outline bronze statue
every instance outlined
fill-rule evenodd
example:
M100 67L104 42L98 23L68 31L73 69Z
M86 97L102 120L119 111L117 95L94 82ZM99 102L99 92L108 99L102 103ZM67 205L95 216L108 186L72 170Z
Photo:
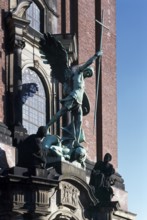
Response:
M90 66L98 57L102 55L102 52L98 52L88 60L85 64L77 66L72 67L68 65L68 58L67 53L65 49L59 41L49 34L44 34L44 38L40 42L40 48L43 52L51 67L52 71L51 73L53 78L63 85L63 97L60 101L62 104L62 108L54 115L46 126L41 126L36 134L32 134L25 140L19 148L19 160L18 165L29 168L34 167L40 167L45 168L47 159L51 156L56 157L61 157L71 162L76 161L80 163L83 168L85 168L86 151L80 143L84 140L83 136L84 137L82 129L82 121L83 117L89 113L90 109L89 101L85 92L85 78L91 77L93 74L93 70L91 66ZM64 136L61 138L56 135L49 134L48 128L62 116L69 111L71 112L71 123L64 127Z
M86 166L85 164L86 156L86 152L85 148L84 148L80 145L75 146L73 147L72 145L68 145L67 142L64 145L64 139L62 139L58 136L57 135L53 135L47 134L45 138L44 138L42 142L43 150L45 152L46 158L46 165L48 168L48 163L50 159L50 157L54 157L63 159L64 160L68 160L66 161L72 162L76 161L80 163L83 168L87 167ZM67 137L66 142L68 139Z
M112 184L113 186L114 182L111 177L115 172L115 170L110 162L112 158L111 154L107 153L106 153L104 157L104 161L99 161L95 164L94 169L93 169L91 174L90 183L89 183L94 189L96 197L101 201L110 201L113 195L113 190L111 186Z
M80 141L82 121L83 116L88 114L89 112L89 104L88 99L85 93L85 85L84 80L86 77L90 77L93 75L93 71L91 67L90 66L98 57L102 55L102 52L98 52L88 60L85 64L80 66L70 67L68 64L68 58L67 53L65 49L60 42L55 39L54 37L49 34L45 34L43 39L41 39L40 43L41 49L45 55L45 57L50 65L52 69L52 76L58 80L63 85L64 97L60 102L61 102L63 106L51 119L48 124L48 127L52 125L55 122L62 116L69 111L72 113L72 121L73 129L74 133L73 134L75 141L74 145L78 145Z
M29 136L25 139L19 147L18 150L18 166L20 166L28 168L44 168L46 164L46 160L43 149L42 142L43 139L46 135L46 127L44 126L40 126L38 129L37 133Z

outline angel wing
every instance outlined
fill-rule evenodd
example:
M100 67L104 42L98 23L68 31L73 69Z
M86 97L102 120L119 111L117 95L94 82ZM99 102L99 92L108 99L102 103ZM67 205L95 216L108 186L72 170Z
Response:
M60 41L59 41L49 33L48 34L44 34L44 39L43 37L40 41L40 48L44 55L45 55L45 59L47 60L51 67L52 71L52 77L56 78L60 83L64 83L65 82L66 72L68 72L69 68L68 61L68 55L65 49L61 43Z

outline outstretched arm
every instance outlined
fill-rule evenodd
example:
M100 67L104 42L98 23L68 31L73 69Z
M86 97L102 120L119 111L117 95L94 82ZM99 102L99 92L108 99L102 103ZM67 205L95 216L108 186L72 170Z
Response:
M102 51L97 51L99 52L95 52L97 53L89 59L88 60L86 63L79 67L80 72L84 71L87 67L91 65L99 56L102 56Z

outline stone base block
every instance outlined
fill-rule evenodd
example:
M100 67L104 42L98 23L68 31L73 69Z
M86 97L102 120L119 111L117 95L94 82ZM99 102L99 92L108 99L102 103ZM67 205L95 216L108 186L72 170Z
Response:
M43 178L47 178L48 174L48 171L45 169L36 168L34 167L30 168L16 167L18 166L11 168L9 171L9 173L17 176L34 176Z
M9 171L9 173L17 176L22 176L27 174L28 173L28 169L27 168L19 167L16 166L16 167L11 168Z
M0 166L1 170L13 167L16 165L17 161L17 153L16 148L6 144L2 143L0 143Z
M52 167L55 168L56 172L62 175L69 175L76 176L84 180L85 182L86 180L86 171L85 169L81 167L81 164L75 161L73 162L72 163L62 159L63 158L59 158L51 157L53 158L49 158L48 165L48 167Z
M124 190L120 189L116 187L112 187L114 192L114 195L112 199L114 201L118 200L116 201L118 201L120 205L120 209L127 211L128 209L128 193Z

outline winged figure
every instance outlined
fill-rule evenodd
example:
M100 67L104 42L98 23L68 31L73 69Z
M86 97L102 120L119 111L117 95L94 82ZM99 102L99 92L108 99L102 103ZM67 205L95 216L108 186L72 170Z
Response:
M63 99L59 101L62 103L62 107L51 119L47 125L49 127L55 122L62 116L69 111L72 113L72 121L75 139L78 144L80 142L81 130L83 116L88 114L90 110L89 102L87 96L85 92L85 86L84 79L93 75L93 70L91 66L90 66L98 57L102 55L102 51L98 52L82 65L70 67L68 63L68 56L67 52L63 46L60 41L58 41L55 37L48 33L49 34L44 34L44 38L40 42L40 47L45 55L45 57L50 65L52 70L52 77L54 78L63 85Z

